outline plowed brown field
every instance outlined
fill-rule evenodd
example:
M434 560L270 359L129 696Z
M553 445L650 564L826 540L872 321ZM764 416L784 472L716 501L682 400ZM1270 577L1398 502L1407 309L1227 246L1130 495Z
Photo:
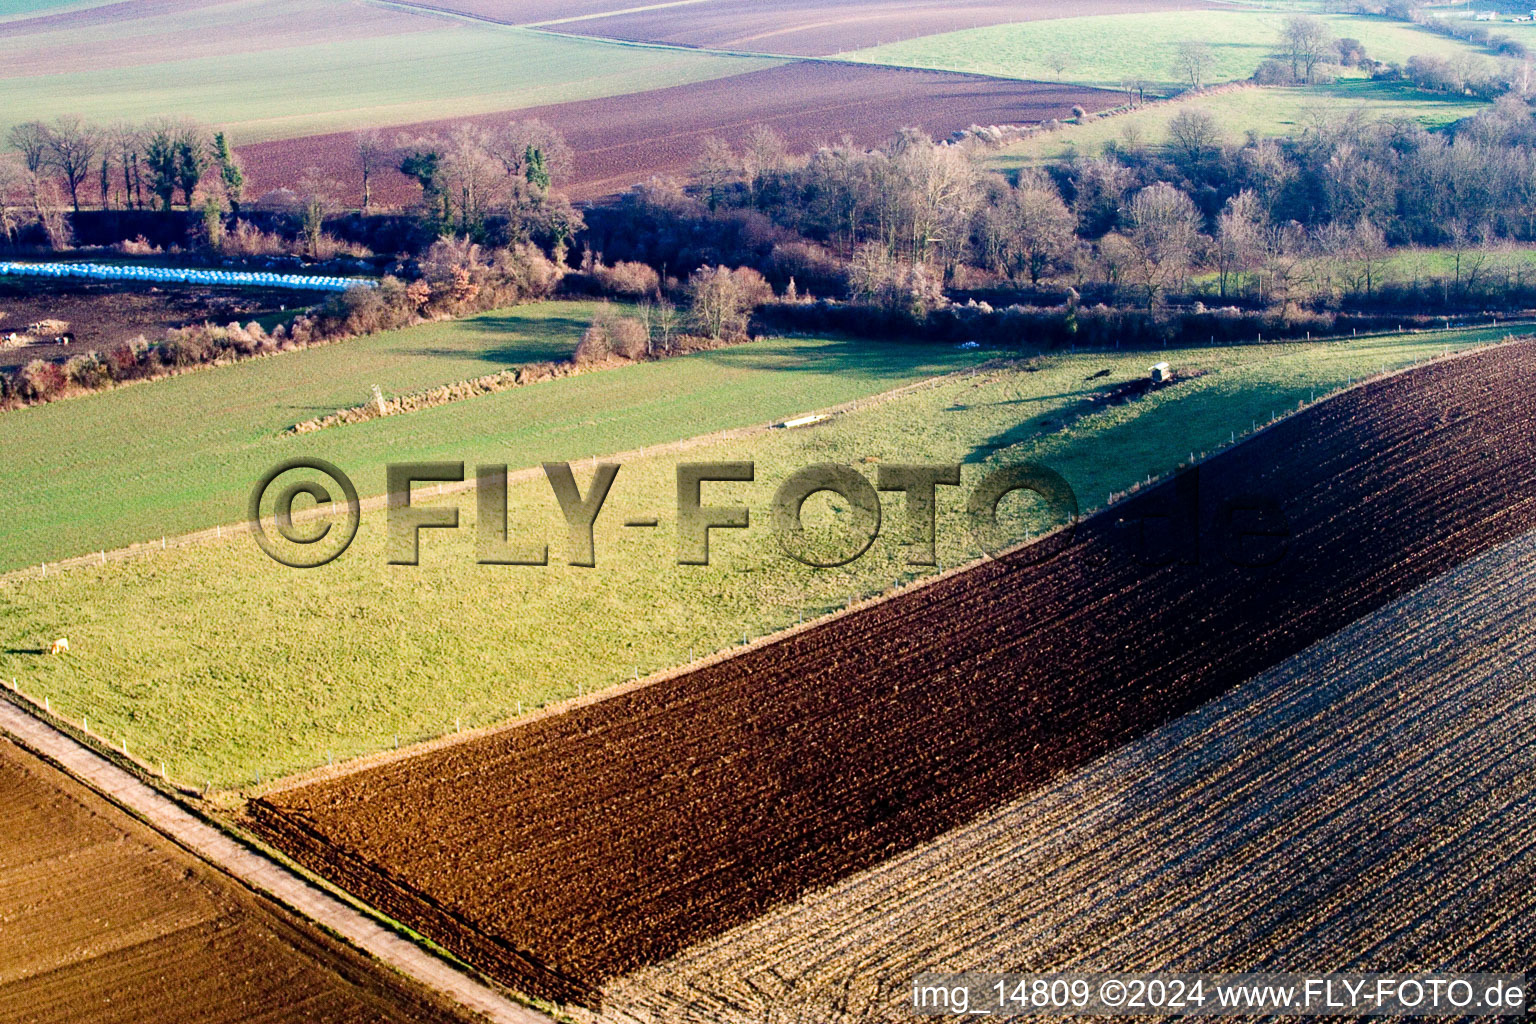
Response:
M621 0L586 0L560 5L547 0L413 0L411 6L440 9L512 24L553 21L552 30L616 39L808 56L827 55L926 35L1001 23L1077 16L1210 8L1217 6L1197 0L1091 0L1085 3L1067 3L1062 0L691 0L681 3L626 3ZM594 17L604 11L627 12Z
M465 1024L469 1021L351 949L237 885L31 754L0 737L0 979L0 1019L13 1024L141 1024L148 1021L205 1024L228 1022L379 1024L386 1021Z
M1100 90L924 71L805 62L705 82L615 97L525 109L469 119L486 125L538 118L562 130L575 152L574 176L561 187L574 198L585 199L620 192L657 174L684 174L701 154L704 137L714 135L739 143L758 123L776 128L798 152L847 137L860 146L886 142L902 127L915 126L941 137L970 125L1028 122L1069 116L1073 104L1097 111L1117 104L1118 95ZM249 173L260 192L299 182L308 167L318 167L345 187L347 202L359 202L362 184L355 164L353 135L342 133L257 144L240 149ZM405 204L420 194L405 177L390 169L373 184L380 202ZM432 122L399 128L409 135L447 128L451 122Z
M1529 582L1536 574L1535 533L1485 553L1185 716L1046 787L924 845L605 987L602 1018L615 1024L752 1024L773 1020L847 1024L912 1020L910 979L925 971L1210 970L1398 970L1446 963L1525 973L1536 969L1536 745L1536 625Z
M595 1003L599 984L932 838L1162 725L1484 550L1536 528L1536 345L1519 343L1372 382L1289 419L1202 465L1195 496L1191 473L1085 520L1055 558L1041 562L1039 545L713 665L524 726L252 801L255 823L295 856L506 981L552 997ZM1284 558L1254 569L1248 545L1222 545L1214 529L1226 500L1255 495L1276 500L1290 522ZM1138 558L1134 539L1187 502L1203 526L1198 557L1163 559L1160 541Z

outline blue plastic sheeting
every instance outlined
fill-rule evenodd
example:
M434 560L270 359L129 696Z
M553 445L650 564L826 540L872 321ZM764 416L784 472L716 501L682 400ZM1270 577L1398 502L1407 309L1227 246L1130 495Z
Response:
M327 292L341 292L353 287L377 287L377 282L371 279L254 272L237 272L214 269L192 269L83 263L36 263L0 262L0 275L28 276L50 278L80 278L105 281L139 281L212 285L264 287Z

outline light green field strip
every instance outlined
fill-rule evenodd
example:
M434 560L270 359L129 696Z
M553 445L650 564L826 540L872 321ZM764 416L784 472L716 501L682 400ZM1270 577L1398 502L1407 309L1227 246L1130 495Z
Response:
M1249 78L1260 63L1273 54L1286 13L1270 11L1203 11L1094 16L1025 22L964 30L879 46L843 55L845 59L1029 79L1039 79L1115 88L1128 77L1141 76L1162 91L1174 91L1183 84L1173 65L1179 42L1192 39L1208 43L1216 64L1207 81L1211 84ZM1400 63L1419 53L1453 58L1484 53L1478 48L1407 23L1374 17L1331 15L1324 18L1336 36L1358 38L1374 59ZM1057 54L1067 62L1059 73L1052 63Z
M0 567L11 568L245 520L248 491L271 465L290 456L319 456L353 473L363 494L383 494L385 462L435 458L502 461L521 466L623 450L759 422L868 395L978 361L979 357L949 348L798 339L772 340L681 358L552 381L401 416L294 437L279 433L291 424L367 400L373 383L392 395L570 354L592 311L591 305L552 303L490 314L457 324L431 325L202 371L0 415L0 522Z
M1369 121L1400 119L1413 121L1433 130L1476 113L1487 105L1471 98L1436 98L1396 84L1353 79L1328 85L1278 88L1240 88L1185 97L1102 118L1091 119L1082 125L1065 124L1055 131L1037 133L986 158L994 170L1008 170L1082 156L1099 156L1109 144L1124 146L1134 138L1136 144L1161 145L1168 141L1167 124L1182 109L1203 110L1214 116L1227 144L1241 143L1249 131L1260 137L1293 136L1317 125L1336 124L1342 118L1358 114Z
M111 20L80 23L16 25L0 39L0 80L83 71L95 74L109 69L215 57L231 63L260 62L266 52L332 43L342 39L372 39L444 28L441 20L375 6L360 0L331 0L322 7L300 0L219 0L213 3L184 4L171 8L156 7L135 16L113 10Z
M118 0L0 0L0 21L8 21L24 19L78 9L103 6Z
M771 495L793 471L821 461L848 464L872 477L879 462L963 462L964 488L941 490L937 551L942 565L959 566L977 555L962 515L964 494L997 461L1039 460L1065 474L1086 511L1149 474L1158 474L1352 378L1419 362L1452 348L1503 339L1502 330L1298 345L1232 347L1158 352L1182 369L1215 371L1127 406L1090 408L1085 398L1104 384L1143 376L1151 353L1049 355L1023 367L948 379L808 429L769 431L624 463L596 527L596 569L568 566L564 525L547 483L537 478L510 488L512 539L550 546L550 566L479 566L474 549L475 499L466 493L439 499L459 509L460 529L425 533L420 567L386 565L383 513L366 513L352 549L322 569L293 571L266 558L247 535L111 564L0 582L0 675L74 719L88 714L93 729L190 781L240 786L337 760L504 719L539 706L728 648L928 572L907 565L899 497L888 496L885 530L866 556L840 569L813 570L784 557L766 523ZM596 374L329 432L335 445L312 450L378 488L382 461L442 458L521 464L634 446L641 442L828 405L851 394L889 388L947 367L936 360L919 370L900 350L804 340L768 343ZM730 459L755 461L754 483L707 485L706 504L746 504L753 527L714 534L710 567L676 565L676 464ZM257 466L304 449L274 442L255 457L233 444L199 461L241 499ZM816 531L847 523L848 510L813 497L806 521ZM1010 497L1002 512L1018 531L1030 522L1031 507ZM37 654L59 635L71 639L68 657ZM71 493L93 496L89 463ZM625 529L624 520L653 515L656 529ZM98 496L90 516L117 510ZM579 464L576 479L586 488L591 467Z
M4 81L6 98L0 131L21 120L76 114L99 120L184 116L224 126L238 144L338 131L478 114L644 91L750 72L780 63L774 60L728 57L677 49L645 48L496 26L463 24L434 30L266 51L243 60L219 57L172 61L144 66L35 76Z

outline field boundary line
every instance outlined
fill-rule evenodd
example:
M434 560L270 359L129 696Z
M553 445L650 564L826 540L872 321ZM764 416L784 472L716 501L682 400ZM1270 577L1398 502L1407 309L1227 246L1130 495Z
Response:
M554 701L515 717L472 729L448 733L394 749L383 750L285 776L237 791L246 799L262 798L320 782L332 780L384 765L406 761L466 742L512 731L526 725L664 683L868 609L902 595L943 582L1022 549L1049 540L1069 527L1061 526L1010 547L995 556L985 556L850 602L841 608L681 664L591 692ZM1300 412L1312 409L1364 387L1438 364L1513 345L1536 343L1536 336L1526 334L1437 356L1414 364L1359 379L1328 392L1300 408L1291 408L1276 418L1238 436L1236 443L1225 443L1187 464L1116 493L1106 504L1079 515L1070 528L1079 528L1089 518L1110 513L1135 495L1252 440ZM1011 361L997 360L964 371L910 385L929 384L985 371Z
M605 461L630 461L685 451L716 442L744 439L779 429L784 421L815 414L827 420L896 400L912 393L956 379L1000 368L1029 357L992 358L962 369L922 379L885 391L828 407L799 411L781 419L703 434L614 453L596 453L567 460L573 467ZM49 573L94 566L202 543L236 537L253 529L254 524L247 520L162 538L160 543L147 541L0 572L0 584L44 578ZM461 482L445 483L421 492L421 498L464 493L475 489L478 481L472 476ZM544 474L541 466L529 466L508 472L509 485L538 479ZM387 507L388 494L379 494L360 500L359 512L375 512ZM295 521L304 521L324 514L316 509L294 514Z
M550 1016L508 998L258 850L201 817L73 737L8 699L0 701L0 731L180 846L260 894L264 895L421 985L498 1024L554 1024Z
M1118 96L1119 90L1109 87L998 75L866 60L850 60L838 54L813 55L689 45L653 40L642 40L558 31L558 26L629 14L704 3L711 0L673 0L625 9L535 22L513 22L465 12L436 8L400 0L364 0L372 5L422 16L515 30L567 40L575 40L626 47L750 60L829 65L859 68L874 68L976 80L1038 85ZM1026 126L1036 122L1015 122Z
M665 0L665 2L659 2L610 11L606 11L526 23L521 23L521 27L534 28L621 16L711 2L713 0Z

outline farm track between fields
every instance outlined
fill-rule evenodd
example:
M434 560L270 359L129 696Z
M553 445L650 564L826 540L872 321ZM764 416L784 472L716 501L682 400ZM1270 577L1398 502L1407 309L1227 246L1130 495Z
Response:
M1011 804L915 849L605 987L603 1021L618 1024L809 1020L839 1022L908 1019L906 980L928 970L1218 970L1401 969L1417 964L1478 964L1519 973L1536 967L1536 752L1526 740L1536 726L1536 641L1528 583L1536 567L1536 534L1529 534L1474 559L1174 722Z
M1169 515L1194 478L1188 473L1085 520L1052 560L1037 545L711 666L553 717L329 781L269 794L248 805L255 826L295 858L503 980L551 998L594 1004L601 984L926 841L1164 724L1484 550L1536 527L1536 485L1527 476L1536 448L1536 345L1520 342L1367 383L1277 424L1199 467L1200 557L1151 567L1138 563L1125 522ZM1266 569L1240 568L1219 556L1211 529L1221 499L1254 493L1274 498L1291 523L1286 557Z

